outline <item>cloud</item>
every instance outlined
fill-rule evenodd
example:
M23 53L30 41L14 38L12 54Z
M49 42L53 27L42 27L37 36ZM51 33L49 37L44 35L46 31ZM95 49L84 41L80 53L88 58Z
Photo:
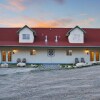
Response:
M78 21L72 18L61 18L54 20L55 19L51 20L41 20L32 18L25 16L24 17L12 18L8 20L9 19L5 18L2 20L0 20L0 26L13 27L23 27L24 25L28 25L30 27L35 27L50 28L60 28L58 27L62 28L60 27L64 28L67 27L65 28L70 27L75 27L77 25L83 27L87 27L91 26L91 24L95 22L95 19L94 18L90 18L82 20L78 20Z
M7 0L7 3L5 4L0 3L0 7L1 7L8 10L17 11L22 11L26 9L26 6L24 4L25 0Z
M54 20L42 21L36 21L35 26L36 27L75 27L77 25L84 27L89 27L94 21L95 23L95 19L94 18L90 18L82 20L79 20L77 21L72 18L61 18L59 19Z
M49 3L50 5L50 1L46 0L3 0L7 3L0 3L0 7L4 9L15 11L22 11L28 8L29 7L34 5L34 6L38 5L40 8L41 4L42 4L46 3L44 4ZM65 3L66 0L51 0L54 2L61 4Z
M73 27L77 25L80 26L85 27L89 27L94 21L95 23L95 19L93 18L87 18L87 19L75 21L67 25L67 27Z
M55 1L60 4L66 3L65 2L65 0L53 0Z
M37 23L36 23L35 27L63 27L67 24L65 23L71 23L72 21L72 19L68 18L63 18L59 19L53 20L44 21L40 21Z
M89 14L83 13L81 13L80 16L87 16Z
M31 3L34 4L34 3L37 3L41 5L41 3L47 3L47 2L50 3L50 1L52 1L60 4L65 3L67 0L50 0L50 1L49 0L27 0L28 1L28 3ZM49 1L49 2L48 1Z
M0 20L0 26L3 25L1 26L14 27L21 27L25 25L27 25L31 27L47 27L45 28L49 27L47 28L52 27L65 27L66 25L67 24L72 22L72 19L68 18L62 18L54 20L42 20L44 19L41 20L33 18L32 18L25 16L23 17L12 18L8 20L8 18L4 18L3 20Z
M10 5L13 7L17 8L15 9L24 10L26 8L24 4L24 1L26 0L8 0Z

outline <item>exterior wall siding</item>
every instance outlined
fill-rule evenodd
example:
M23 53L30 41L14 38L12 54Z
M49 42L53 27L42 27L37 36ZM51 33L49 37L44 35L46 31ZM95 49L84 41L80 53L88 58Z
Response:
M33 48L16 48L16 51L14 55L12 52L12 59L11 63L16 63L17 59L19 58L24 59L22 58L26 58L28 64L29 63L73 63L75 62L75 58L79 58L79 62L81 59L82 58L84 58L86 62L89 62L90 60L90 54L86 54L85 52L85 48L69 48L71 49L67 48L53 48L55 51L55 55L52 57L51 57L47 55L47 50L50 48L34 48L36 51L36 55L30 55L30 50ZM0 52L0 61L2 64L2 58L1 53L3 50L6 50L6 52L11 51L13 52L14 48L9 48L5 47L7 48L0 48L1 51ZM66 50L72 50L72 56L70 56L66 55ZM91 47L91 51L95 51L93 52L99 51L100 53L100 49L92 49ZM94 58L96 58L95 56Z
M20 59L26 58L28 64L29 63L73 63L75 62L75 58L79 58L79 62L81 59L82 58L84 58L86 62L89 62L90 60L90 54L86 54L85 52L85 48L51 48L55 50L55 55L52 57L48 56L47 51L49 48L34 48L36 51L36 55L30 55L30 50L33 48L16 48L16 51L14 55L12 52L12 59L11 63L16 63L18 58L22 58ZM2 58L1 54L2 55L1 53L4 49L6 52L11 51L13 52L13 48L2 48L0 52L0 60L2 64ZM95 49L91 48L92 49L88 49L94 52L95 54L94 60L96 60L96 52L99 52L100 54L100 50L99 48ZM72 50L72 56L70 56L66 55L66 50ZM7 54L6 58L8 56Z

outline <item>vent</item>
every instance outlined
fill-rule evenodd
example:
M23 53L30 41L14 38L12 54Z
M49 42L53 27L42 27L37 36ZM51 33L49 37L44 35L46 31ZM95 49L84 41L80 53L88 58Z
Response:
M45 37L45 43L47 43L48 42L47 35Z
M55 41L57 44L58 40L58 36L55 36Z

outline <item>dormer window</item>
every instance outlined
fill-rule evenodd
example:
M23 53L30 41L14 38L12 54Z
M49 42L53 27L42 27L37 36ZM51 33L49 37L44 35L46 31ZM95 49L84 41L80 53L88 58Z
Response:
M76 27L70 30L67 34L69 43L84 43L84 36L86 32L82 29L80 27L76 26Z
M25 26L17 31L17 32L19 35L19 43L33 43L36 35L36 32L30 28L26 25Z
M29 40L30 38L30 34L22 34L22 38L25 40Z

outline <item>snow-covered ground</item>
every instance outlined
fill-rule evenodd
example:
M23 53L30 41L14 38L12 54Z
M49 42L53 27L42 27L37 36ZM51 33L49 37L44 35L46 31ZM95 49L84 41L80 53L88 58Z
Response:
M1 77L3 75L8 75L6 74L10 75L8 74L13 74L16 73L14 74L18 73L22 73L32 71L37 69L35 68L0 68L0 73Z
M65 70L59 70L41 71L31 71L35 69L27 68L0 68L0 100L100 100L100 66L94 66L90 67L77 69Z

